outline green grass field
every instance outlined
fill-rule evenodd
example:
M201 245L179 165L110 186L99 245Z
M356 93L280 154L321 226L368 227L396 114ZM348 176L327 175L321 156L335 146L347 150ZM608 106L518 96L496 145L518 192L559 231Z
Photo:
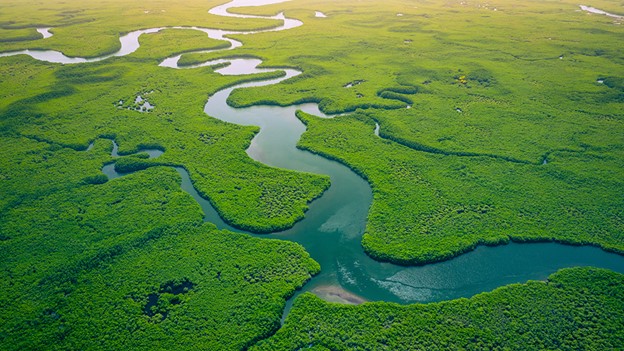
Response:
M279 77L280 72L241 76L221 76L208 67L178 71L157 66L164 58L196 50L226 48L225 44L197 31L168 29L140 37L141 48L130 55L87 64L65 65L41 62L24 55L0 58L0 350L183 349L238 350L248 349L291 350L308 347L319 350L476 349L617 349L624 343L622 275L598 269L571 269L558 272L547 281L505 287L476 297L435 304L403 306L384 303L344 306L326 303L307 293L298 297L283 329L279 323L286 299L322 268L297 244L222 231L203 221L200 206L180 188L180 177L170 166L184 166L199 193L209 199L227 223L260 233L286 229L303 218L309 204L331 185L327 176L272 168L250 159L245 151L258 129L225 123L202 112L209 95L240 82ZM272 15L281 11L305 25L284 31L231 36L245 44L236 50L183 55L181 65L225 57L251 56L263 59L266 67L296 67L304 73L274 86L236 90L227 102L239 107L266 102L280 106L315 101L324 113L354 113L326 120L299 113L308 128L298 147L344 163L371 183L374 196L361 246L375 259L407 265L448 260L481 244L493 245L516 241L549 241L591 245L624 254L624 31L623 20L581 11L574 1L358 1L294 0L280 4L236 9L238 13ZM130 2L117 0L95 2L50 0L43 2L0 0L0 52L28 49L58 50L68 56L95 57L119 50L119 36L137 29L170 26L193 26L233 30L265 29L281 24L276 20L223 17L207 14L220 0ZM107 182L100 169L113 161L110 138L120 144L119 164L143 170ZM597 0L588 5L624 16L622 1ZM145 147L165 151L157 160L139 160L129 155ZM147 99L155 108L146 113L134 110L137 95ZM43 40L34 28L51 27L52 37ZM377 122L381 136L373 134ZM314 17L321 10L327 18Z

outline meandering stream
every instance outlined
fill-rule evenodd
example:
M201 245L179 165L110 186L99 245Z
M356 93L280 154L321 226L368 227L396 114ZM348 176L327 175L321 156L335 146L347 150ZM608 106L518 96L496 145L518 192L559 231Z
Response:
M344 165L295 148L306 127L294 116L297 109L323 117L329 117L320 112L317 105L312 103L285 107L267 106L256 106L240 109L230 107L226 101L232 91L239 88L264 86L278 83L302 72L286 68L284 77L257 82L243 83L220 91L211 96L203 109L209 115L231 123L260 126L260 131L252 141L247 151L250 157L270 166L330 175L332 186L321 198L313 202L304 219L288 231L258 236L290 240L302 244L314 259L321 264L322 271L298 292L310 291L327 300L350 303L381 300L403 303L438 301L471 296L503 285L535 279L543 279L560 268L575 266L592 265L624 272L624 257L593 247L572 247L553 243L531 244L513 244L497 247L482 247L447 262L415 267L405 267L375 261L365 254L360 243L372 197L369 184ZM256 68L262 61L255 59L228 59L234 64L216 71L222 74L251 74L272 70ZM199 200L203 208L211 207L209 202L201 198L192 187L187 173L178 169L183 178L183 188ZM222 228L238 231L222 221L213 209L207 219ZM291 299L285 313L290 309Z
M257 68L262 62L258 59L229 58L209 61L186 69L228 62L229 66L216 70L222 74L250 74L278 70L285 71L285 76L279 78L240 84L219 91L210 97L204 108L207 115L232 123L259 126L261 130L252 141L247 151L250 157L269 166L329 175L332 185L321 197L312 203L304 219L287 231L265 235L248 234L264 238L277 238L300 243L321 266L321 273L315 277L298 292L311 291L327 300L351 303L382 300L402 303L427 302L466 297L504 285L535 279L543 279L560 268L587 265L601 267L624 273L624 257L590 246L578 247L550 243L528 244L512 244L494 247L479 247L475 250L445 262L414 267L405 267L374 261L364 253L360 243L372 197L369 184L344 165L295 148L306 127L294 116L297 109L323 117L316 104L305 104L285 107L259 106L239 109L230 107L225 101L234 89L277 84L302 72L292 69ZM0 56L26 54L40 60L67 64L99 61L114 56L124 56L139 48L139 35L161 31L164 27L132 32L120 38L121 48L117 53L96 58L70 58L57 51L23 51L0 54ZM227 9L237 6L247 6L281 2L281 0L253 1L236 0L209 10L211 14L249 18L266 18L283 20L283 25L268 30L284 30L302 25L300 21L286 18L282 13L275 16L255 16L230 14ZM242 232L225 223L207 200L201 197L193 187L188 174L182 167L176 167L182 178L182 189L192 195L204 209L205 219L221 228ZM241 32L192 27L173 27L203 30L209 37L230 42L230 50L243 44L225 36L229 34L252 34L264 31ZM178 68L179 55L163 60L161 67ZM114 170L114 163L103 167L103 172L111 179L123 176ZM163 152L158 150L141 150L157 158ZM378 125L369 132L379 135ZM118 157L116 143L111 156ZM283 314L288 313L292 298Z

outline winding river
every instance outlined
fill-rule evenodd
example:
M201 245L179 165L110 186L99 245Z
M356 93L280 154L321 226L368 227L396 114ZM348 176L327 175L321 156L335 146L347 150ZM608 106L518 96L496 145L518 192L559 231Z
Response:
M364 253L360 244L372 198L371 188L365 181L344 165L296 148L297 142L306 128L295 116L295 110L301 110L325 118L332 118L321 113L316 104L305 104L285 107L260 106L238 109L230 107L226 100L234 89L276 84L302 73L293 69L258 68L262 60L245 58L230 58L210 61L184 69L221 63L230 63L216 72L227 75L248 74L280 70L286 72L284 77L240 84L219 91L210 97L204 108L207 115L231 123L260 126L260 131L253 139L247 151L250 157L269 166L329 175L332 185L321 197L312 203L304 219L287 231L264 235L248 234L264 238L276 238L300 243L321 266L322 270L295 295L308 290L327 300L346 303L359 303L365 301L388 301L402 303L431 302L471 296L504 285L535 279L543 279L560 268L575 266L597 266L624 273L624 257L589 246L569 246L553 243L511 244L494 247L482 247L445 262L413 267L406 267L374 261ZM165 27L135 31L120 38L121 48L117 53L97 58L70 58L57 51L23 51L0 54L2 56L25 54L41 60L66 64L99 61L115 56L124 56L139 48L139 35L161 31ZM249 18L269 18L283 21L282 25L269 30L284 30L302 25L300 21L286 18L282 13L271 17L229 14L228 9L232 7L277 3L283 0L252 1L248 0L236 0L209 10L211 14ZM182 167L175 167L182 178L182 189L192 195L203 208L206 221L214 223L219 228L243 232L226 224L207 200L201 197L193 187L188 174ZM254 34L262 31L241 32L192 27L173 27L195 29L205 32L209 37L230 42L230 50L243 44L225 36L229 34ZM179 55L164 60L161 64L165 69L178 67ZM113 163L103 167L103 172L111 179L123 176L115 171ZM158 150L140 150L155 158L163 152ZM114 142L112 157L118 157L117 146ZM293 299L289 299L284 315L288 313ZM369 131L378 135L379 125Z

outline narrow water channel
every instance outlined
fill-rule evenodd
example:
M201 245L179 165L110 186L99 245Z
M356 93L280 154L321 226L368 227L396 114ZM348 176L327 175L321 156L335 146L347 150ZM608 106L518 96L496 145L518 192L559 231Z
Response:
M52 29L50 27L47 27L43 28L36 28L36 30L38 33L42 35L42 39L46 39L51 37L54 35L48 30Z
M596 8L590 6L580 5L579 6L582 11L590 12L588 13L590 13L603 15L617 19L624 19L624 16L620 15L613 14Z
M287 231L264 235L248 234L264 238L276 238L300 243L321 266L321 273L315 277L298 292L310 291L327 300L348 303L383 300L401 303L430 302L471 296L504 285L535 279L543 279L560 268L576 266L596 266L624 273L624 257L593 247L576 247L551 243L529 244L512 244L494 247L480 247L475 250L445 262L414 267L405 267L374 261L364 253L360 243L372 197L369 184L344 165L295 148L305 127L294 115L298 109L323 117L316 104L305 104L285 107L261 106L239 109L229 107L226 99L234 89L277 84L302 72L292 69L280 69L286 73L285 77L241 84L219 91L209 98L204 109L207 115L232 123L259 126L261 130L252 141L247 152L252 158L269 166L329 175L332 186L323 196L312 203L304 219ZM40 60L68 64L103 60L110 57L127 55L139 47L139 35L161 31L162 27L132 32L121 38L121 49L115 54L92 59L70 58L57 51L24 51L0 54L2 56L26 54ZM248 18L282 19L283 25L270 29L272 31L289 29L301 25L300 21L286 18L283 14L272 16L232 15L227 10L232 7L276 3L282 0L237 0L211 9L210 14ZM175 167L182 178L182 188L194 197L204 210L206 221L216 224L219 228L243 232L226 224L207 200L201 197L193 187L188 174L182 167ZM250 74L278 70L256 68L262 62L257 59L230 58L205 62L198 67L227 61L230 65L217 71L222 74ZM241 42L225 37L229 34L254 34L262 31L239 32L190 27L207 33L209 37L230 42L230 49L241 46ZM103 167L103 172L111 179L123 176L114 170L114 163ZM178 68L179 55L164 60L160 66ZM157 158L162 152L158 150L141 150ZM117 157L117 147L115 143L112 156ZM289 311L292 298L288 303L284 316ZM370 132L378 134L379 126Z
M367 215L372 199L372 193L369 184L344 165L295 148L306 127L294 116L297 109L326 118L319 110L317 104L305 104L285 107L269 106L255 106L239 109L227 105L227 97L236 89L276 84L302 73L292 69L284 69L285 77L241 84L219 91L210 97L203 110L210 116L231 123L260 126L260 131L252 141L247 151L250 157L269 166L329 175L333 186L321 197L312 203L305 219L287 231L260 236L294 241L300 243L321 266L321 273L315 277L298 292L310 291L327 300L348 303L379 300L405 303L438 301L470 296L504 285L535 279L543 279L560 268L591 265L610 269L624 273L624 257L593 247L575 247L551 243L529 244L512 244L496 247L483 247L446 262L415 267L403 267L375 261L364 253L360 243L365 228ZM257 59L236 58L208 61L201 65L211 65L227 62L231 65L216 71L225 75L252 74L276 70L256 68L263 62ZM207 219L220 227L235 230L223 222L213 209ZM187 178L185 190L199 198ZM290 299L284 315L286 315L294 299ZM202 199L204 208L211 205ZM371 133L378 134L378 125ZM180 173L185 179L189 174ZM227 13L227 7L221 14Z
M318 105L312 103L285 107L267 106L255 106L239 109L227 105L227 98L234 89L276 84L300 73L286 68L284 77L257 82L244 83L219 91L210 97L204 109L207 114L221 120L242 125L255 125L261 128L246 152L254 159L270 166L330 175L332 186L322 197L312 203L304 219L289 230L283 232L256 236L283 239L300 243L321 266L321 273L304 286L299 293L310 291L329 301L348 303L357 303L365 301L388 301L400 303L431 302L471 296L504 285L535 279L544 279L558 269L575 266L598 266L624 273L624 257L593 247L575 247L552 243L528 244L512 244L496 247L480 247L474 251L445 262L414 267L405 267L375 261L365 254L360 243L365 228L367 215L372 199L372 193L369 184L344 165L296 148L297 143L306 128L295 116L296 109L328 118L318 110ZM231 59L235 64L216 71L222 74L245 74L260 73L256 67L261 61L256 59ZM221 228L235 230L224 223L220 218L208 217L208 221L215 223ZM191 194L196 193L187 179L185 190ZM284 316L288 313L293 298L288 303ZM188 178L188 174L182 171L181 176ZM210 205L202 199L204 208ZM371 135L378 130L371 128Z

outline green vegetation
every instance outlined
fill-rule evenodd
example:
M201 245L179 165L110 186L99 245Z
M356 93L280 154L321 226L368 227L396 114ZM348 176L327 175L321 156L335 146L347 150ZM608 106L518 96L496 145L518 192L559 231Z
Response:
M42 35L37 32L35 28L24 28L22 29L8 30L4 29L0 29L0 42L2 43L18 41L30 40L34 40L42 38Z
M448 259L482 244L494 245L513 241L537 241L552 240L574 244L594 244L613 251L624 252L623 232L621 226L623 199L612 195L624 187L620 171L624 166L623 160L616 153L598 152L575 153L562 151L551 154L547 165L524 164L491 157L469 157L424 152L375 136L373 116L378 116L378 111L371 110L331 119L321 119L300 112L298 116L307 124L308 130L301 138L300 147L347 164L371 183L374 197L363 242L364 249L374 258L404 264L417 264Z
M167 152L157 160L160 164L184 166L189 172L195 186L201 194L210 199L224 219L235 226L260 232L269 232L289 227L302 218L309 202L320 195L329 185L328 177L294 172L267 167L250 159L244 151L257 131L256 127L242 127L222 122L206 116L202 109L208 95L222 87L243 81L278 76L280 72L243 77L226 77L215 73L209 68L190 70L177 70L159 67L152 60L145 64L138 51L139 58L132 56L86 65L49 65L15 57L5 58L1 71L12 79L3 83L2 99L4 111L0 127L7 135L25 136L78 149L86 149L88 143L98 137L114 138L120 146L120 154L128 154L145 147L155 147ZM155 108L148 113L141 113L132 109L137 96L145 97ZM159 38L148 35L146 40Z
M495 244L514 241L552 240L575 244L588 243L619 252L623 251L622 199L612 195L623 191L622 176L624 150L621 76L624 53L619 42L623 28L608 17L583 13L575 2L528 1L520 5L513 1L408 4L402 1L382 2L364 1L353 12L349 4L320 2L289 3L243 10L252 13L272 13L276 7L286 8L286 15L301 17L306 26L287 31L257 34L243 46L235 51L242 54L261 53L266 66L297 66L305 73L280 85L234 91L228 102L235 106L245 106L267 101L267 95L276 106L315 100L326 114L364 109L357 117L334 121L314 121L301 146L346 163L371 182L375 196L363 245L374 258L406 264L445 260L481 244ZM380 135L394 144L376 140L372 133L373 121L380 123ZM187 63L209 58L215 54L186 54ZM613 2L603 1L591 5L616 12ZM314 9L325 12L328 18L313 18Z
M77 151L23 138L2 138L3 188L0 252L2 258L0 310L0 344L4 350L43 349L169 349L183 347L241 349L273 333L278 327L285 299L320 268L299 245L281 241L257 239L244 235L218 231L211 225L201 223L202 214L196 202L179 188L180 178L172 168L155 167L98 185L89 185L110 153L109 143L97 142L91 151ZM184 293L171 293L182 282L189 282ZM159 299L155 308L147 308L155 293Z
M223 49L230 47L228 42L208 38L207 34L203 32L195 30L166 29L159 32L146 35L140 37L140 42L141 46L131 57L151 60L156 64L160 63L163 59L170 56L174 53L178 54L195 50Z
M47 64L26 56L0 57L0 329L0 349L145 349L247 349L257 344L258 349L452 349L614 349L623 345L624 278L618 274L590 268L563 270L546 281L510 286L468 299L425 305L402 306L384 303L344 306L324 303L310 294L300 295L284 327L277 332L285 300L321 269L299 245L284 241L268 240L222 231L203 221L199 205L180 188L180 177L170 166L185 167L199 193L208 198L227 223L260 233L284 230L303 218L309 203L329 188L329 177L268 167L250 159L245 151L258 129L221 122L202 112L208 96L225 87L248 81L280 77L280 72L241 76L221 76L208 67L184 70L157 67L163 58L190 51L228 47L198 31L166 29L140 38L142 47L131 55L80 65ZM550 241L593 245L624 254L624 138L623 27L607 17L580 12L575 1L449 1L366 0L353 3L322 0L301 0L266 6L243 8L236 12L272 15L282 10L306 24L286 31L231 36L245 44L233 51L183 55L181 65L236 55L263 58L265 66L298 68L304 73L280 84L234 91L228 102L234 106L317 102L324 113L355 112L329 120L298 113L308 128L299 147L346 164L370 182L375 194L362 244L372 257L405 265L447 260L480 244L492 245L515 241ZM218 17L206 11L225 0L87 2L75 0L22 1L4 0L0 14L0 52L28 49L52 49L70 56L93 57L118 51L120 35L139 29L173 26L193 26L234 30L262 29L279 25L279 21ZM100 169L113 161L118 171L134 173L109 181ZM596 0L591 5L615 13L622 9L616 1ZM147 147L165 151L157 160L135 152ZM137 111L139 95L155 107L147 113ZM55 36L42 40L35 27L51 27ZM120 158L111 157L111 139L118 143ZM314 18L315 10L324 11L328 18ZM380 125L380 138L372 134L376 123Z
M178 26L193 26L233 30L248 30L274 27L280 24L277 20L245 19L216 16L208 13L209 9L224 2L217 0L166 1L153 0L137 3L120 0L112 0L104 2L86 2L78 0L60 1L60 0L37 3L18 0L3 0L3 12L0 15L0 28L8 34L1 34L0 38L25 36L22 28L33 27L53 27L54 36L45 40L3 42L1 51L12 51L26 49L48 49L60 51L71 57L95 57L115 52L120 48L119 36L139 29ZM10 34L10 32L18 29L21 33Z
M318 101L326 114L371 107L399 108L409 104L413 108L380 112L375 116L385 134L399 140L449 152L496 155L526 162L541 163L544 156L556 150L606 149L621 152L622 92L596 82L602 77L621 77L624 54L620 42L624 29L605 16L592 15L579 11L578 3L573 1L538 1L454 2L435 1L415 4L398 0L381 2L361 1L354 12L350 3L308 2L289 2L271 6L243 9L248 12L272 13L274 8L285 8L287 15L300 17L306 25L287 31L254 35L254 41L238 36L246 44L235 52L262 56L267 66L297 66L305 72L301 76L279 85L238 91L230 99L236 106L250 105L269 96L280 106L302 101ZM617 12L619 5L611 1L596 1L592 6ZM395 94L379 93L393 86L418 90ZM213 57L213 54L190 54L185 60ZM313 18L314 10L324 11L328 18ZM348 88L343 87L354 80L362 83Z
M258 128L233 126L206 116L202 109L208 95L223 87L243 81L279 76L275 73L248 77L222 77L208 68L184 72L156 66L159 59L194 47L213 48L223 45L196 31L165 31L140 38L145 47L130 56L87 65L61 65L38 62L27 57L7 57L0 60L0 94L0 290L0 347L4 350L43 349L174 349L179 348L242 349L277 331L286 298L320 269L300 245L282 241L264 240L216 230L211 224L202 224L202 214L196 202L180 188L180 179L175 170L154 165L179 165L188 169L197 188L213 201L224 217L239 226L265 232L287 227L302 217L309 201L318 196L330 185L327 177L270 168L250 160L244 151ZM143 148L158 148L167 152L156 160L146 160L141 154L121 157L116 165L129 171L150 168L109 182L101 172L102 166L113 161L109 139L116 139L124 156ZM88 55L89 49L103 44L101 53L115 50L115 46L106 46L105 36L88 37L91 46L78 44L68 32L78 35L79 27L55 28L55 42L45 41L54 49L73 48L77 54ZM148 114L129 109L137 96L144 96L156 107ZM114 24L101 25L91 28L91 35ZM23 42L23 47L34 47L32 42ZM117 11L110 3L109 14ZM225 19L222 26L235 22ZM139 24L127 24L135 30ZM95 147L85 151L92 141Z
M621 307L624 302L624 275L593 268L576 268L562 270L550 276L546 282L532 281L525 284L515 284L470 298L432 304L405 306L384 302L368 303L358 306L327 303L308 293L298 298L282 329L274 336L257 344L252 350L296 350L310 348L316 350L615 350L620 348L624 341L624 332L621 327L624 322L624 311Z

